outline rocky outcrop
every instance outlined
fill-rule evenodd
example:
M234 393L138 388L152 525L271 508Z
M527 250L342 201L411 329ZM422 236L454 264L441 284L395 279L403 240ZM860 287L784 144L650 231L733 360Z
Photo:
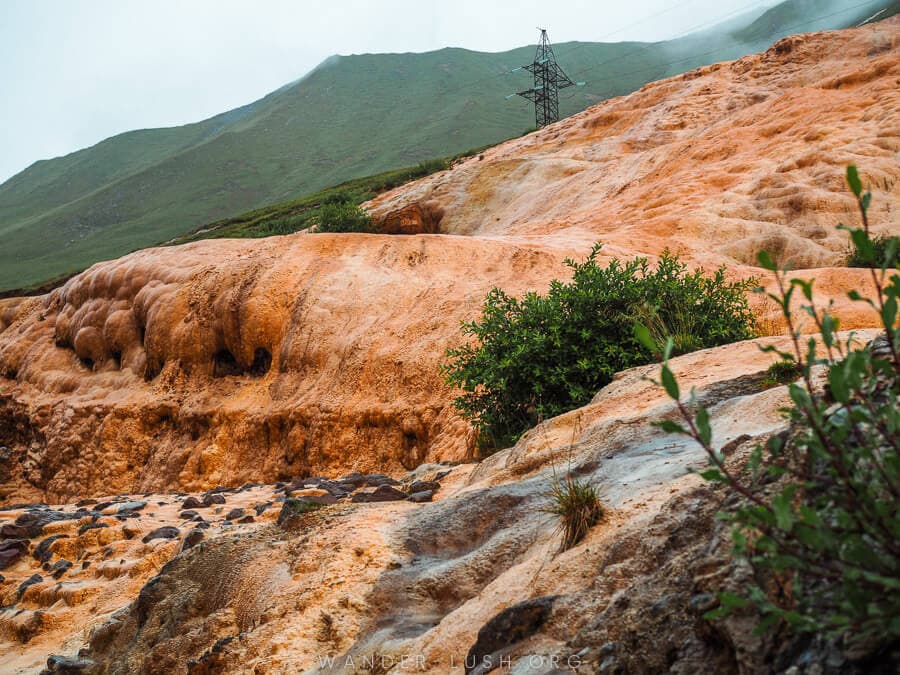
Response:
M674 414L668 398L647 380L655 366L623 372L588 405L539 425L515 445L475 464L469 427L455 413L438 367L445 349L460 340L459 321L477 316L484 293L495 284L514 294L542 289L597 240L606 241L603 256L657 255L667 246L698 266L728 265L731 277L759 275L752 256L766 247L816 281L817 296L868 340L874 320L865 306L845 299L847 288L867 289L868 272L834 267L846 242L832 227L853 214L842 178L845 163L856 161L872 189L876 232L894 227L898 204L897 51L897 19L861 29L791 38L766 53L660 82L475 157L368 204L387 232L441 231L413 236L305 234L250 241L214 241L143 251L95 266L44 297L0 300L0 538L0 648L10 669L103 672L338 672L377 663L382 672L408 672L410 656L433 672L485 672L497 658L525 673L577 667L586 672L766 672L773 669L823 672L829 662L850 673L875 668L815 644L766 642L752 634L748 617L704 620L718 590L740 583L747 571L730 559L727 533L714 515L728 500L691 473L706 457L691 441L661 435L651 424ZM715 437L731 462L741 462L752 445L783 429L787 392L764 382L770 358L752 341L686 355L671 362L685 391L693 387L713 413ZM577 546L561 553L556 521L546 513L548 489L563 470L596 484L607 515ZM770 333L775 307L756 306Z
M473 436L454 410L439 369L445 349L460 342L459 322L477 316L484 294L495 285L515 294L544 289L552 278L566 274L563 258L583 256L598 239L607 242L602 256L656 255L669 246L694 265L727 265L732 276L758 275L754 254L765 247L813 278L822 302L833 299L847 329L872 324L865 307L846 299L845 290L869 284L865 271L832 268L846 247L846 236L834 227L853 213L842 175L847 162L858 162L873 193L872 221L877 231L889 228L900 202L896 114L900 50L872 46L897 43L896 19L861 29L791 38L765 53L658 82L393 191L367 205L383 233L442 232L415 236L303 234L259 240L217 240L140 252L93 267L46 296L0 300L0 441L10 456L1 490L9 499L61 501L95 493L190 489L352 470L402 472L427 461L470 459ZM763 323L776 314L775 306L757 305Z

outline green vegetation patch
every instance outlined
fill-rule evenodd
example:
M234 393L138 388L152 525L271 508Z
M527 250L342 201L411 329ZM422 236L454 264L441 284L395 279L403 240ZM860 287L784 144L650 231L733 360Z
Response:
M597 244L584 262L565 261L573 273L571 282L553 281L546 296L530 292L519 300L496 287L487 294L480 320L463 323L462 330L472 341L446 353L448 361L443 368L448 383L464 391L455 401L457 408L477 428L482 451L496 450L514 443L524 431L545 419L585 404L620 371L654 361L659 356L643 346L634 333L635 321L643 321L655 335L676 334L678 354L754 337L754 320L746 297L754 281L727 282L723 267L708 277L700 269L690 273L677 256L665 251L656 267L640 257L623 263L616 259L603 268L597 258L602 245Z

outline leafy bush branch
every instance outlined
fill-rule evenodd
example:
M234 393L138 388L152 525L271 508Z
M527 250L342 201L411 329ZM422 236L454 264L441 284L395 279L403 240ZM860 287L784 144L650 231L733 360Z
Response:
M721 515L732 524L734 550L767 579L768 590L751 586L744 595L721 594L721 607L708 615L710 619L727 613L734 608L752 604L760 611L762 629L782 620L799 631L835 633L849 641L882 644L900 640L900 411L897 400L900 389L898 306L900 291L896 243L888 244L879 263L869 230L868 209L872 194L864 193L856 168L850 166L846 176L859 208L863 227L847 229L856 248L869 265L876 292L874 300L852 290L848 297L873 307L885 332L864 349L851 338L838 340L839 318L815 306L812 281L788 279L787 270L778 268L767 253L760 253L759 263L774 275L777 291L768 296L780 306L791 337L791 352L768 346L763 349L796 366L800 381L788 385L790 429L754 449L745 467L730 467L714 446L709 413L693 396L683 402L677 380L667 363L675 341L666 341L659 383L676 403L682 422L668 421L659 424L665 431L687 435L703 446L712 466L700 474L707 480L724 484L741 498L740 506ZM800 311L812 318L819 336L803 339L791 301L798 291L802 296ZM634 334L651 350L658 344L646 327L637 325ZM822 392L815 385L820 372L828 383Z

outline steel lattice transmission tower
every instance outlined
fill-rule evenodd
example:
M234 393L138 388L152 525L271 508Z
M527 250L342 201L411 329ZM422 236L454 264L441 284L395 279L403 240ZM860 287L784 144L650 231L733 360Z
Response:
M559 120L558 90L571 86L584 86L584 82L573 82L565 73L558 64L547 34L546 29L539 29L541 33L539 42L536 50L534 62L520 68L533 73L534 81L534 87L506 97L520 96L533 102L535 107L535 119L537 127L542 127Z

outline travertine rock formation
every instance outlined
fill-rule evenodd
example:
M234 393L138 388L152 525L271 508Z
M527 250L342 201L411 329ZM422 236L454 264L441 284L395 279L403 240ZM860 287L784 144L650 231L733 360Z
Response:
M842 176L846 163L857 162L874 194L872 220L878 230L897 229L900 123L898 23L894 20L862 29L788 38L764 53L646 86L630 96L606 102L541 131L499 146L446 171L383 195L369 206L388 231L440 230L443 235L381 236L305 234L250 241L213 241L139 252L92 268L45 297L3 301L0 312L0 441L14 456L4 493L63 501L102 490L146 491L272 480L304 472L409 469L426 460L465 459L473 450L466 426L454 413L438 369L444 350L459 340L459 321L476 316L485 291L496 284L514 293L545 288L550 279L564 274L563 257L583 255L600 239L608 256L656 255L666 246L706 268L725 264L736 277L759 274L752 261L765 248L816 279L821 298L836 297L847 327L869 325L865 312L842 297L844 289L868 284L863 271L837 268L848 242L835 224L856 217ZM775 311L760 304L761 316Z

